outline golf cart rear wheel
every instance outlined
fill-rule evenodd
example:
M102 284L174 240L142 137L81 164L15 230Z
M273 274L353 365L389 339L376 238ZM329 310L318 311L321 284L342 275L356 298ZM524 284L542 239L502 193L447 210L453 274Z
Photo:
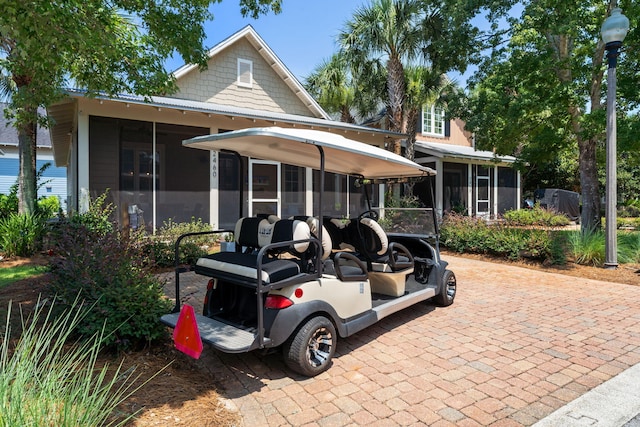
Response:
M439 306L444 307L451 305L454 301L457 289L457 283L455 275L451 270L445 270L442 280L442 287L438 295L435 296L434 299L435 304Z
M311 377L319 374L329 368L333 356L335 352L337 337L334 325L330 320L322 316L318 316L312 318L302 325L283 346L283 354L286 365L294 371L300 374Z

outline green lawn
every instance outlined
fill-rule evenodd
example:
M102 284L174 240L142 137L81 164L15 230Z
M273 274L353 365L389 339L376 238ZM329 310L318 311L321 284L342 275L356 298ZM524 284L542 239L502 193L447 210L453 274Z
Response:
M0 289L16 281L38 275L44 273L47 267L35 265L23 265L19 266L7 268L0 268Z

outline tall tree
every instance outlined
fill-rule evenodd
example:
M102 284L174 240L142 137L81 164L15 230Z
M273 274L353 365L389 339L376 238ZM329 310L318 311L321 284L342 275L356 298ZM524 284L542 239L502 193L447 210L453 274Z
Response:
M400 132L410 132L408 126L414 124L405 115L412 110L405 107L407 95L406 67L425 66L433 76L440 76L452 70L464 72L469 64L478 62L480 58L479 52L486 46L480 37L481 33L471 20L479 12L482 2L468 2L464 0L374 0L369 4L358 9L346 24L339 37L340 46L355 74L361 76L371 76L370 70L362 71L363 67L375 63L385 64L386 90L381 97L381 103L387 107L389 130ZM400 142L394 145L393 152L400 153ZM438 84L437 77L427 84Z
M46 118L38 116L38 107L47 107L64 96L64 87L72 82L76 87L85 89L89 96L102 93L112 96L121 93L131 93L141 95L156 95L170 93L176 89L172 76L164 68L164 61L176 51L187 62L206 67L206 50L204 46L204 23L213 17L208 9L209 5L222 0L142 1L120 0L71 0L60 2L45 0L0 0L0 70L10 81L10 104L4 113L18 131L20 160L19 185L20 212L34 212L36 199L35 149L36 124L48 125ZM255 17L270 10L280 12L281 0L239 0L242 13Z
M579 178L582 196L582 230L600 227L600 194L598 182L597 154L605 139L604 104L606 89L603 84L603 77L606 70L604 44L599 33L600 27L618 1L587 1L531 0L522 2L522 12L520 16L510 18L506 42L498 46L482 65L471 81L471 100L465 117L469 130L474 131L478 147L495 148L498 153L531 156L539 162L550 161L560 153L572 150L578 151ZM638 51L638 31L632 31L624 42L622 59L618 75L620 103L619 113L623 116L637 114L640 57L626 53ZM640 14L640 5L632 1L621 1L620 5L634 26ZM620 120L618 126L624 126L625 120ZM622 130L621 137L630 134Z
M363 6L356 10L351 20L347 22L339 37L342 50L355 69L373 60L380 60L385 63L387 83L386 103L389 109L388 116L391 131L402 132L403 116L403 104L405 100L406 90L404 75L404 65L419 56L422 39L419 24L421 16L420 1L414 0L373 0L369 6ZM394 152L400 155L400 145L399 140L394 146Z

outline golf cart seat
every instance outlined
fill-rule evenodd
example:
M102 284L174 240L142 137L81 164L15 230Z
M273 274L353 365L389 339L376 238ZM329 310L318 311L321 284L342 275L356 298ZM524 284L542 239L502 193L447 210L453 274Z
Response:
M196 273L210 277L232 281L249 286L255 286L259 276L263 284L275 283L283 280L299 278L305 280L305 269L307 264L305 254L309 246L311 236L309 227L305 222L294 220L281 220L271 223L266 218L252 217L245 217L237 221L234 232L237 252L219 252L198 259L194 269ZM278 258L285 252L293 254L292 258ZM259 260L259 250L266 247L264 255ZM276 244L297 241L289 245L278 245Z
M346 252L340 252L332 254L333 245L331 235L323 224L321 247L322 253L321 258L323 262L323 273L336 276L343 281L360 281L367 280L368 276L366 266L355 256ZM294 219L304 221L309 225L312 236L318 238L319 222L317 218L309 216L295 216Z
M414 271L414 261L413 257L407 248L396 242L389 243L387 235L382 228L374 219L366 217L352 219L346 224L341 220L333 218L325 218L323 222L332 237L334 250L352 250L354 255L362 262L366 264L372 292L380 294L398 297L405 293L406 276ZM352 261L349 265L355 265Z

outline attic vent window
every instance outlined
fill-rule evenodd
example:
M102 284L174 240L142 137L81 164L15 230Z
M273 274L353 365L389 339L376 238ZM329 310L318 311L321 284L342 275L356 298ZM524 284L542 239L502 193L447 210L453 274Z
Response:
M251 88L253 79L253 65L252 61L238 58L237 67L238 65L238 77L237 82L238 86L246 87Z

